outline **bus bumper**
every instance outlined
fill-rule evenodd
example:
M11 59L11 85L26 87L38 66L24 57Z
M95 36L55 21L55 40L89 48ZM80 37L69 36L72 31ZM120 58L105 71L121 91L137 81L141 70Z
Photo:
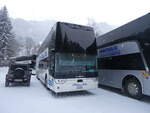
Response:
M68 80L68 79L63 83L56 83L53 90L54 90L54 92L58 93L62 92L66 92L79 91L89 90L98 88L98 80L96 78L88 79L90 78L86 79L80 79L72 80L74 79L70 80L72 79ZM82 80L82 82L78 82L78 80Z

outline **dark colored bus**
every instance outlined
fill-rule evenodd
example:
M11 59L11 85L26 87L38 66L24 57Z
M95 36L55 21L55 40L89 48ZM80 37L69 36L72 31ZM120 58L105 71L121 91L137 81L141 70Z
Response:
M45 85L46 87L50 89L56 93L63 92L75 91L92 89L97 88L98 84L97 74L96 69L96 61L97 51L96 40L94 34L93 28L86 26L79 25L62 22L57 22L53 27L45 40L40 47L38 52L36 64L37 64L36 68L37 72L37 78L41 80Z

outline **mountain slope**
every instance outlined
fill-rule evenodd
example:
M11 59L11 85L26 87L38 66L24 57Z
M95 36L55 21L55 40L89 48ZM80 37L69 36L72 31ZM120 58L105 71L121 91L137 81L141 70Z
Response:
M43 41L47 35L53 25L54 25L55 21L28 21L21 19L11 19L13 27L13 31L15 32L16 36L20 38L20 37L24 38L29 37L33 38L34 41L39 42Z
M11 19L13 27L13 31L15 32L16 36L19 41L23 41L24 39L25 38L30 37L35 41L38 43L41 43L45 38L50 31L51 27L55 24L56 21L52 20L40 21L28 21L21 19ZM113 26L112 26L106 23L100 23L92 22L92 24L90 24L88 23L89 26L92 26L97 34L97 35L101 35L107 32L112 30L113 29L117 27Z

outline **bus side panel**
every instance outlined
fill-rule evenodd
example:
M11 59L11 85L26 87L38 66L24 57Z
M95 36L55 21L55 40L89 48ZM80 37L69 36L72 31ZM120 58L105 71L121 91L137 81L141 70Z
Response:
M150 76L148 77L142 77L144 78L143 81L144 86L143 89L143 94L150 96Z
M122 88L122 78L124 78L126 76L124 72L116 70L112 70L105 69L101 70L99 72L99 84L106 85L112 87L118 88Z
M140 70L141 71L137 70L100 70L99 73L99 84L105 85L117 88L121 88L120 89L122 88L122 83L124 78L129 75L135 76L140 82L142 86L143 90L144 93L144 86L143 82L144 78L142 74L144 71Z
M53 91L55 91L55 86L54 77L53 79L52 75L49 74L47 80L47 84L48 82L47 87Z
M54 84L54 89L51 89L58 93L59 92L64 92L79 91L88 90L98 88L98 82L96 78L75 78L71 79L55 79ZM78 82L78 80L82 80L84 82Z

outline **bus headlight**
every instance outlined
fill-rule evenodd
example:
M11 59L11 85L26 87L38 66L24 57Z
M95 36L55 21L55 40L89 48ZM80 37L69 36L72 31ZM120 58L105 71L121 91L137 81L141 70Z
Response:
M147 71L143 72L142 74L144 77L148 77L149 76L149 72L145 72Z
M59 80L61 79L57 80L56 79L56 84L63 84L67 81L65 80L61 80L63 79Z

